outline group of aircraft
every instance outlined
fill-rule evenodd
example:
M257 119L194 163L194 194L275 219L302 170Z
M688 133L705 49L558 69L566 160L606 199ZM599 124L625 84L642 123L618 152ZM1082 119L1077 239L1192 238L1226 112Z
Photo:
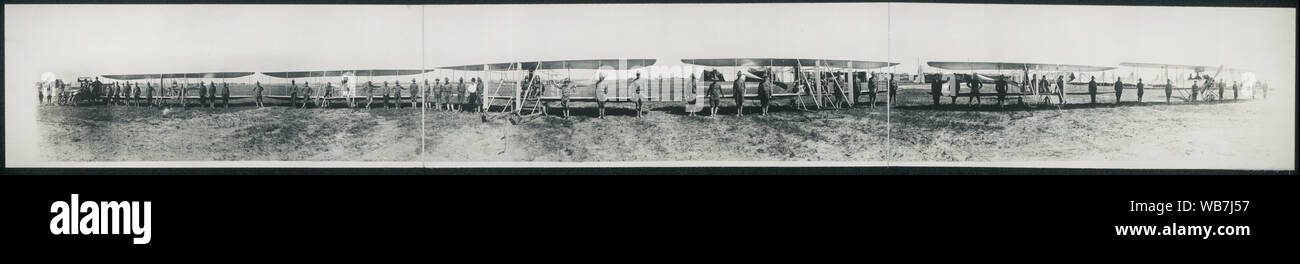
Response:
M253 85L263 86L266 99L289 99L292 87L312 87L316 91L307 99L327 104L336 101L346 101L353 107L353 100L371 96L358 88L418 85L422 91L431 86L465 82L465 77L482 80L482 91L477 92L480 111L486 114L491 111L517 117L547 114L547 108L554 102L597 102L602 116L607 102L668 101L684 101L686 110L693 113L711 106L706 89L715 83L721 86L721 99L734 99L738 95L748 99L793 99L790 106L805 110L812 108L841 108L852 103L857 96L874 92L884 94L890 78L888 73L870 71L899 65L894 62L851 60L784 58L724 58L680 59L680 66L666 75L656 64L656 59L604 59L510 62L439 67L432 69L375 69L273 72L226 72L100 75L108 82L142 83L161 89L153 96L157 99L181 101L199 99L199 83L219 83L232 86L231 99L250 98ZM1143 76L1146 87L1163 89L1167 81L1179 91L1190 90L1192 85L1228 80L1241 82L1247 92L1257 84L1252 73L1236 75L1244 70L1223 67L1123 62L1117 66L1105 66L1006 62L954 62L932 61L925 64L939 72L925 72L920 64L917 73L921 82L943 82L942 95L953 97L973 95L961 92L962 83L976 82L991 84L1001 79L1007 82L1014 96L1050 94L1035 81L1046 77L1054 85L1058 77L1073 85L1085 85L1094 78L1099 86L1110 86L1117 77L1113 72L1121 67L1133 69L1123 89L1135 89L1136 76ZM734 78L744 78L742 91L735 91ZM876 80L876 91L867 90L868 80ZM409 99L422 96L407 93L396 99ZM770 91L758 89L762 82L769 82ZM991 88L974 96L993 96ZM1219 73L1229 72L1228 78L1219 78ZM1181 78L1181 72L1188 72L1188 78ZM84 81L82 86L71 91L85 90Z

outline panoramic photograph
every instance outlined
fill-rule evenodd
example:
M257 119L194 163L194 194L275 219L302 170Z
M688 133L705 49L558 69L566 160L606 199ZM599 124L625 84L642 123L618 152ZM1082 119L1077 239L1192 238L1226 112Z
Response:
M1295 9L1257 8L874 3L823 3L815 4L374 5L6 5L6 165L21 167L108 166L397 166L441 167L516 166L1007 166L1012 167L1294 169Z

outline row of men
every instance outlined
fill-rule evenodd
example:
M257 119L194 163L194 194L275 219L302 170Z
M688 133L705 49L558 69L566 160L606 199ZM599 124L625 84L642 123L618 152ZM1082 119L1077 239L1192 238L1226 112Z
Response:
M409 87L403 87L400 82L393 82L394 86L390 87L386 80L381 87L368 80L361 88L366 92L366 99L365 108L370 109L376 96L377 87L382 98L382 106L386 108L391 107L398 108L402 106L402 93L405 89L409 94L408 101L411 107L422 107L450 111L462 111L466 108L477 109L479 94L483 85L482 81L473 77L467 85L462 77L455 85L451 81L449 77L442 79L434 79L432 86L426 78L423 86L417 84L416 80L412 79ZM336 93L332 83L327 82L322 95L316 96L316 90L306 81L300 88L295 80L291 80L289 91L291 105L306 108L309 103L317 107L328 107L327 99L341 95ZM265 88L257 81L253 91L257 107L264 107L263 99ZM362 107L353 98L355 91L343 90L339 92L348 102L350 108ZM344 79L341 83L346 88L348 79ZM422 90L421 87L430 87Z
M848 81L850 73L826 73L818 84L826 93L833 94L835 101L848 103L847 107L852 108L861 103L862 87L862 81ZM758 88L758 97L762 111L762 115L766 115L770 107L770 102L772 98L774 83L773 75L769 73L763 76ZM722 95L722 89L720 83L720 78L705 78L712 79L709 86L705 91L705 95L709 103L711 116L716 116L719 108ZM875 74L865 80L867 88L867 95L870 101L870 105L873 109L876 105L878 85ZM732 96L736 106L736 117L743 116L745 96L744 89L732 89ZM802 91L806 94L814 94L809 85L811 78L805 76L794 82L795 91ZM892 74L887 82L889 104L896 102L898 86ZM737 71L736 77L731 87L745 87L745 76L743 71ZM696 76L692 73L689 91L695 91ZM843 90L847 86L851 86L852 93L849 98L845 98L847 91ZM689 116L694 116L696 112L689 112ZM718 74L714 71L705 75Z
M1027 85L1021 85L1021 95L1027 94L1024 88L1037 89L1039 94L1045 95L1042 102L1051 104L1050 96L1058 96L1058 104L1066 104L1065 82L1063 76L1058 76L1054 89L1046 76L1040 79L1035 75ZM995 81L995 92L998 105L1005 105L1008 94L1008 83L1005 77L999 76ZM983 85L980 81L968 81L967 85L970 89L968 105L974 102L982 104L980 90ZM931 82L931 92L933 103L938 106L943 83L948 81L937 78ZM1098 84L1093 76L1087 84L1091 104L1096 104L1096 97L1098 93ZM1125 85L1120 77L1113 84L1116 105L1121 101ZM1145 83L1139 78L1136 85L1138 102L1142 102L1145 92ZM1170 80L1166 79L1164 91L1167 103L1171 102L1173 86ZM1193 83L1190 101L1198 101L1197 97L1203 90ZM1231 86L1234 100L1238 98L1240 83L1235 81ZM1227 84L1220 82L1218 86L1218 98L1223 99L1225 88ZM1215 82L1207 82L1207 90ZM955 104L957 96L952 96L952 103Z
M151 83L146 83L144 88L137 82L122 82L102 83L97 76L93 81L85 81L81 87L89 87L88 91L79 92L89 97L91 102L101 102L111 105L142 105L146 104L160 106L164 104L163 99L167 94L176 95L183 94L177 83L173 82L171 89L155 89ZM200 102L214 108L218 99L218 86L214 81L209 84L200 83L198 88L200 92ZM229 84L223 82L220 94L223 98L223 103L228 108L230 91ZM76 100L75 96L69 96L69 100Z

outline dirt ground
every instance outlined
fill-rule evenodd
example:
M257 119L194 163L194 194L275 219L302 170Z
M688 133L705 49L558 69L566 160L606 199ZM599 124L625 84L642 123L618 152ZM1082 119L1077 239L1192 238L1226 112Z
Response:
M422 120L419 109L289 108L282 103L262 109L242 101L228 109L164 109L120 106L42 107L38 113L42 158L48 161L575 161L1095 161L1280 160L1292 161L1294 156L1276 157L1277 151L1294 154L1293 132L1278 134L1276 119L1262 118L1272 110L1253 100L1192 104L1177 101L1168 105L1150 93L1143 104L1129 98L1118 106L1081 104L1088 96L1070 96L1067 107L998 107L989 99L980 107L966 107L964 97L954 106L947 97L935 108L922 86L905 86L897 106L887 111L885 107L805 111L778 106L767 116L760 116L757 107L746 107L745 116L737 118L731 102L724 102L718 117L685 115L679 102L656 102L648 105L649 113L637 119L630 103L610 103L605 119L597 119L594 104L575 103L571 118L538 117L513 125L505 117L482 122L478 114L429 111ZM1112 102L1114 97L1099 97L1099 101Z

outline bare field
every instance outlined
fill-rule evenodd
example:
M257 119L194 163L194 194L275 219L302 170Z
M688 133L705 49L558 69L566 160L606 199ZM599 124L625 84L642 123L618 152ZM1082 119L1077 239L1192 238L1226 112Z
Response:
M396 109L293 109L280 105L259 109L244 101L230 109L163 109L119 106L42 107L39 112L42 158L50 161L382 161L443 161L1121 161L1279 159L1275 151L1294 146L1277 146L1275 125L1260 117L1270 110L1251 100L1193 104L1164 104L1162 92L1158 103L1125 102L1117 106L1079 104L1088 97L1071 96L1069 107L996 107L990 99L982 107L966 107L964 97L956 107L943 97L943 106L933 107L923 87L905 86L898 106L887 113L885 107L803 111L785 107L773 107L770 116L760 116L757 107L748 107L740 119L728 100L717 116L686 116L679 102L648 102L649 114L635 119L632 103L610 103L606 118L598 120L593 103L575 103L569 119L558 118L559 110L551 109L552 116L534 118L513 126L504 117L482 122L477 113L428 111L422 122L419 109L407 108ZM425 152L421 156L422 132Z

